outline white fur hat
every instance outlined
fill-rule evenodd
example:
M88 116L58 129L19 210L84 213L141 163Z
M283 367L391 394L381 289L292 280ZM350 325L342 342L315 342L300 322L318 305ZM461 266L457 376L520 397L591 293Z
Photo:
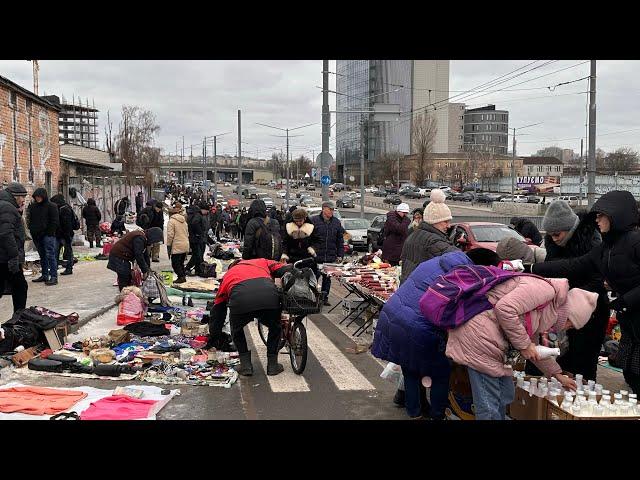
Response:
M430 202L426 207L424 211L423 220L429 224L433 224L452 219L451 209L444 203L446 198L446 197L443 191L439 189L433 189L430 194Z

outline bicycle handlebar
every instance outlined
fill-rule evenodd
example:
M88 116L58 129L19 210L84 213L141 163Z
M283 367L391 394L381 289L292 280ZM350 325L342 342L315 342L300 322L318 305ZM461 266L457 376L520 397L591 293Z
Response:
M307 267L312 267L316 263L314 258L312 257L307 258L296 261L293 265L294 267L295 268L299 269Z

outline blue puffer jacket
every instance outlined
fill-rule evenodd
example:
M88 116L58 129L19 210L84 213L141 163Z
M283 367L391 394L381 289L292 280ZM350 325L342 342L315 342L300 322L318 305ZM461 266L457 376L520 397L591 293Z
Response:
M342 258L344 255L344 240L343 236L345 232L340 221L336 217L332 217L330 221L326 222L321 214L314 216L309 219L314 226L311 242L317 256L315 260L319 263L335 262L338 257Z
M458 265L473 265L472 261L463 252L451 252L421 263L389 299L380 313L371 350L375 357L400 365L420 375L435 378L449 375L449 363L445 355L446 339L444 332L426 321L419 308L419 300L429 286L437 277L446 273Z

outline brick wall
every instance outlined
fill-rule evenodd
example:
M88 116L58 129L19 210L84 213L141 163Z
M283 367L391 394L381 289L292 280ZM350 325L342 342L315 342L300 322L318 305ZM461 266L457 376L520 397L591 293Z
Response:
M28 107L28 98L22 95L20 91L16 92L16 108L11 102L11 90L0 84L0 184L5 185L13 181L18 181L24 185L30 194L37 188L45 185L48 171L51 175L50 186L52 195L57 193L60 168L60 153L58 137L58 112L33 101Z

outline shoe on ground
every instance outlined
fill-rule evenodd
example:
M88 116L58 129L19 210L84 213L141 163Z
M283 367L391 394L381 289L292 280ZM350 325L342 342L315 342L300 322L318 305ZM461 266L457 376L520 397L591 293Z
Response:
M240 370L237 372L241 375L246 376L253 376L253 367L251 361L251 351L247 351L249 352L241 353L239 356L241 364L240 365Z
M331 303L327 300L329 299L325 298L323 304L325 306L331 306Z
M285 370L282 364L278 363L278 353L273 355L267 355L268 364L267 365L267 375L272 376L277 375Z
M43 276L41 276L37 278L32 280L32 282L36 283L45 282L49 279Z
M397 406L400 407L404 407L405 405L405 392L404 390L400 390L398 389L395 394L393 399L393 403Z
M185 283L187 281L185 277L178 277L177 279L173 281L174 284L178 284Z
M57 278L53 278L45 282L45 285L50 286L59 284Z
M73 274L73 271L71 270L65 270L65 271L60 273L60 275L69 275Z

